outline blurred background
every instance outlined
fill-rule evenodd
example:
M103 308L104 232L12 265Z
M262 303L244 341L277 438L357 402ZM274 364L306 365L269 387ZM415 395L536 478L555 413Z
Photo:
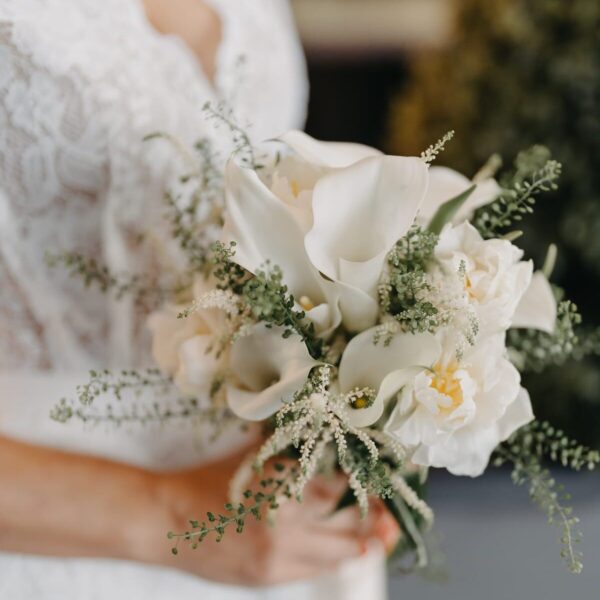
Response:
M564 167L559 191L541 197L534 216L524 222L525 236L518 241L540 268L550 243L557 242L559 253L553 279L577 305L584 319L579 331L579 359L527 377L537 417L551 421L582 442L600 448L600 311L598 307L600 284L600 0L326 0L292 0L308 60L311 90L307 132L319 138L362 142L395 154L418 154L452 128L457 135L437 161L473 176L492 154L499 153L508 166L519 151L535 144L545 144ZM574 504L582 519L586 568L581 578L574 577L561 567L556 531L547 526L542 515L529 506L526 490L513 488L507 472L491 470L485 479L459 482L441 474L431 479L429 498L438 511L441 546L446 551L450 581L443 586L414 577L392 578L392 598L486 600L594 599L600 596L600 475L577 478L557 471L557 478L571 486Z

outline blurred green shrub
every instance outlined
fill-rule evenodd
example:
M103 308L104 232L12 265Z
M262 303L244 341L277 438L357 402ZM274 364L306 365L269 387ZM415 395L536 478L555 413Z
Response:
M600 282L600 0L457 0L457 31L448 48L419 55L413 63L408 83L397 93L391 105L389 151L400 154L417 154L448 130L456 129L456 136L438 161L472 176L494 152L499 152L507 163L522 149L536 143L545 144L563 165L559 191L541 200L534 215L525 222L526 235L519 241L540 266L549 243L559 243L559 261L553 278L577 304L590 330L600 322L599 296ZM597 355L527 378L539 417L551 419L589 443L600 444L600 375L597 353L600 344L597 332L589 338L584 329L581 334L583 346Z

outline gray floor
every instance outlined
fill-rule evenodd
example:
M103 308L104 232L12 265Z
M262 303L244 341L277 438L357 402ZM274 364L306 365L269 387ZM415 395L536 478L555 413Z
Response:
M584 571L580 576L571 575L561 562L558 530L548 525L544 517L530 505L526 489L513 487L508 472L493 470L487 475L475 480L438 475L430 480L429 501L436 511L437 529L446 558L446 567L449 579L442 584L424 580L417 576L396 576L391 579L390 600L600 600L600 473L574 475L558 471L555 476L571 493L576 515L580 517L584 538L580 546L584 554Z

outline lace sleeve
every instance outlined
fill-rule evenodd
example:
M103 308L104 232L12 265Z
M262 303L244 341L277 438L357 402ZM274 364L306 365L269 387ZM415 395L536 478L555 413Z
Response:
M83 298L81 288L61 273L49 273L44 261L44 251L70 247L83 253L96 254L100 240L91 222L101 214L96 195L106 179L100 150L89 142L93 125L85 126L80 116L90 110L76 72L58 76L18 47L12 23L0 20L0 369L45 368L64 365L87 366L101 339L98 334L106 325L101 301ZM90 217L83 220L69 216L83 211Z
M303 60L285 0L212 0L222 17L224 34L218 57L216 90L206 78L193 54L177 37L160 35L150 26L140 0L0 0L0 369L45 368L64 370L137 365L146 362L148 342L143 321L127 299L117 304L109 297L83 288L80 281L57 269L50 271L43 260L45 252L73 251L99 259L115 272L139 273L164 268L158 255L172 241L164 230L164 194L182 167L176 153L166 143L143 143L144 136L161 130L189 145L207 136L224 156L229 146L228 135L203 118L201 108L206 101L227 100L255 140L262 139L302 124L306 92Z

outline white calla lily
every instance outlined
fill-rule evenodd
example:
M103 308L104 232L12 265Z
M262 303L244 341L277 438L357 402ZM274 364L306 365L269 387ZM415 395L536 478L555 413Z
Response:
M473 185L473 181L456 171L446 167L438 167L434 166L429 169L429 183L426 195L419 211L419 220L428 224L442 204L464 192ZM453 224L458 224L469 219L475 210L493 201L502 191L497 182L492 177L477 183L475 188L465 201L452 220Z
M310 357L305 345L299 336L295 335L284 338L282 328L270 328L260 324L254 327L250 334L242 337L235 342L230 353L230 370L234 379L227 386L227 401L233 412L243 419L253 421L263 420L274 414L301 389L310 371L320 363Z
M377 156L367 158L348 167L331 172L318 180L313 191L313 226L305 238L305 247L312 264L323 274L340 285L341 291L340 303L344 324L352 331L364 329L374 324L377 313L377 283L382 272L387 254L393 246L410 228L427 189L427 168L424 162L417 158Z
M531 282L520 301L513 317L511 326L515 328L528 328L540 330L550 334L554 333L557 315L557 305L555 297L550 284L545 276L541 271L537 271L533 275Z
M287 208L260 179L255 171L238 165L234 160L230 160L226 168L225 181L227 213L223 233L223 240L236 242L235 261L250 272L255 273L270 263L282 269L284 281L307 315L315 323L318 333L326 333L338 326L341 320L338 304L338 295L334 285L322 278L309 260L304 247L304 235L297 221Z
M368 157L382 155L379 151L371 147L354 143L332 142L326 142L315 139L301 131L291 130L277 138L283 142L297 153L303 159L308 163L321 167L332 168L343 168Z
M365 396L356 408L356 398L353 406L348 406L348 417L351 424L357 427L363 427L375 423L382 415L386 402L414 377L415 368L420 371L431 366L440 353L440 346L434 335L429 334L403 335L394 336L388 345L381 342L374 344L376 328L372 328L363 332L352 339L343 353L339 369L339 392L347 395L357 390L370 390L371 397L367 400Z

